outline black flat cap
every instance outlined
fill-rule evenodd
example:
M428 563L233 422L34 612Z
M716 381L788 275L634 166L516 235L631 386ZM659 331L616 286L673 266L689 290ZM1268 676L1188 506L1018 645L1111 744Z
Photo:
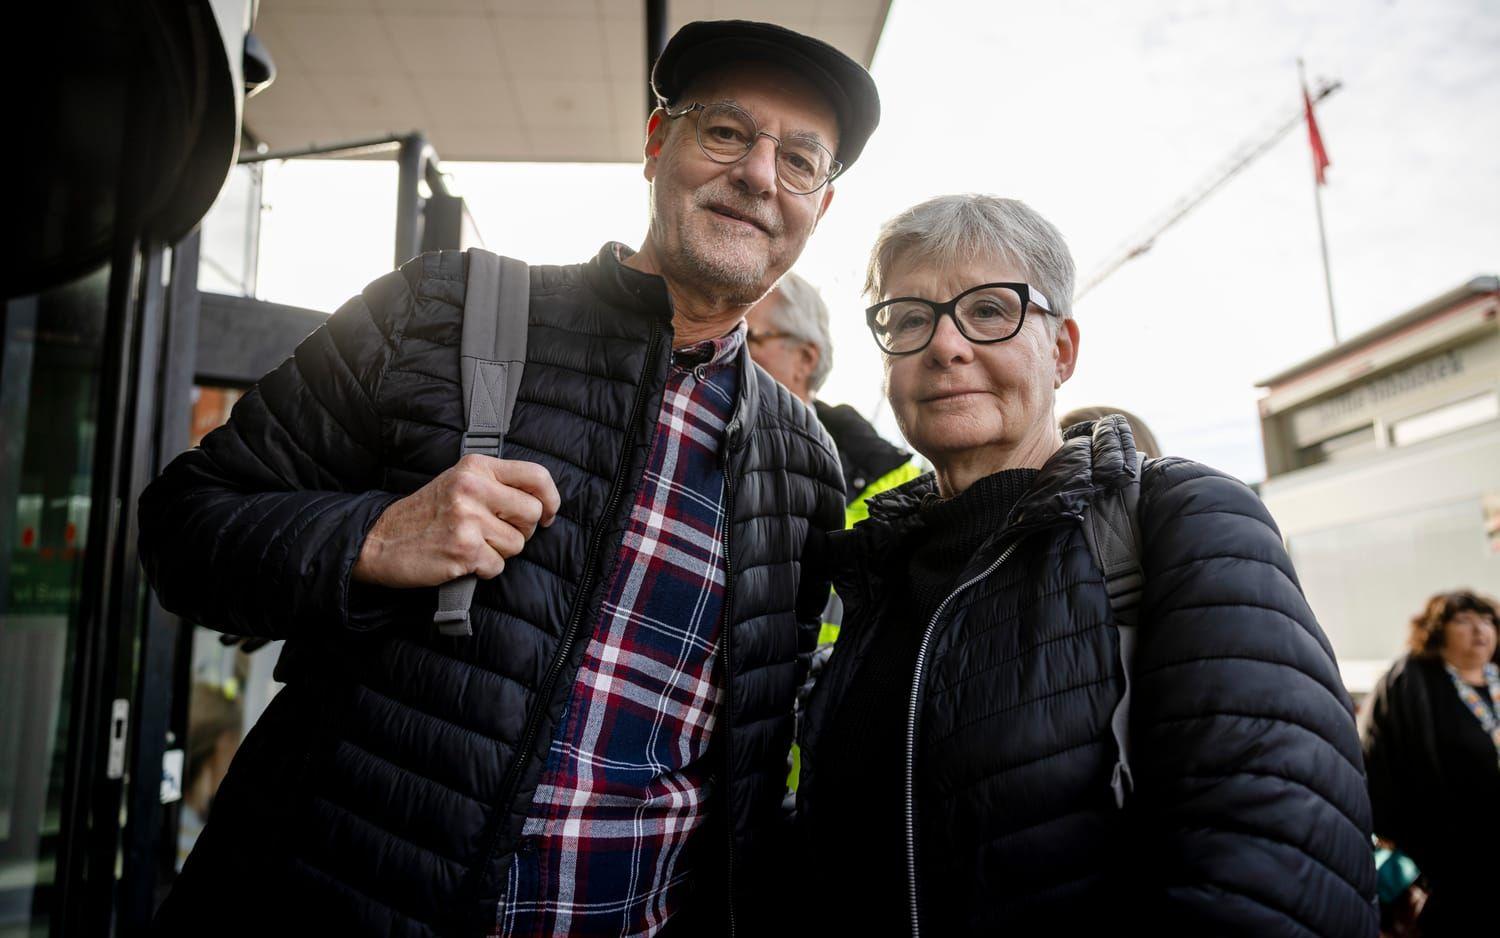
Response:
M700 21L687 24L671 38L652 69L651 84L653 92L664 105L675 104L681 92L695 76L713 67L739 61L767 61L786 66L804 76L825 94L839 121L839 144L836 158L847 168L857 159L880 121L880 104L877 89L866 68L827 43L773 24L733 20L729 21Z

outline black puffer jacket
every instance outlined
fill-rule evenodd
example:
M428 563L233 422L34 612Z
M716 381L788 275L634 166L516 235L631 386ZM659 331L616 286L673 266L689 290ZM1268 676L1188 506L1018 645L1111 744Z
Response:
M1257 497L1240 482L1193 462L1165 458L1148 463L1140 496L1145 581L1131 715L1135 791L1124 811L1116 809L1110 783L1117 752L1108 723L1123 686L1109 601L1079 520L1092 498L1125 482L1134 470L1134 445L1112 420L1075 427L1001 530L957 577L959 585L984 572L1014 542L1015 553L951 601L934 629L924 660L915 727L915 859L922 935L1091 934L1373 936L1377 930L1368 802L1352 709L1325 638L1308 608L1275 526ZM933 481L930 474L872 500L870 520L833 539L841 568L835 583L848 605L844 631L804 720L799 814L819 865L819 800L840 797L818 786L820 735L877 629L926 626L884 619L894 589L886 567Z
M209 823L160 919L164 932L336 929L328 934L484 933L491 924L508 865L583 649L641 477L669 366L672 310L662 280L622 267L610 245L585 266L532 268L529 356L505 456L539 462L551 472L563 499L558 519L474 595L474 638L442 639L430 625L436 590L399 591L353 584L349 575L367 531L384 508L455 463L463 424L458 357L466 261L458 252L424 255L368 286L238 404L228 424L171 465L141 498L142 555L164 607L194 621L233 633L288 638L277 674L287 685L249 735L219 793ZM725 884L732 882L741 924L765 907L760 884L782 800L794 694L829 586L811 552L842 522L843 492L837 457L813 414L742 354L739 403L726 431L730 579L719 669L731 674L714 741L722 770L701 850L693 912L719 927Z

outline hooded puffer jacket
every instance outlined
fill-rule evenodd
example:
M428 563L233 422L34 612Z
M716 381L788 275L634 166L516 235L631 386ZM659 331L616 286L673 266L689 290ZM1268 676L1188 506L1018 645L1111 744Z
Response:
M528 360L505 455L546 466L563 499L555 524L539 531L497 579L479 583L473 602L474 637L442 638L431 625L436 590L396 590L353 583L350 574L366 534L383 509L456 462L464 423L458 365L467 258L459 252L423 255L365 288L237 404L229 423L171 464L140 499L142 557L163 606L192 621L232 633L287 639L277 676L287 684L247 738L213 804L212 817L159 918L160 932L274 932L387 935L484 934L491 925L516 843L623 535L660 407L672 347L671 306L662 280L621 266L615 244L586 265L532 268ZM742 354L740 392L722 452L728 493L726 622L717 669L728 678L714 743L720 768L711 818L699 838L694 914L718 927L753 922L780 814L795 692L813 645L829 582L817 557L823 533L842 526L843 488L837 456L813 414Z
M847 604L845 627L803 722L799 814L815 869L832 861L820 855L819 804L840 794L819 788L820 735L878 628L931 629L914 678L912 714L902 745L912 745L912 803L891 805L910 824L908 907L921 935L1088 934L1375 936L1377 929L1370 812L1353 712L1325 637L1308 607L1275 525L1256 495L1240 482L1197 463L1171 457L1147 462L1139 499L1144 580L1129 716L1134 790L1120 811L1110 785L1118 753L1109 722L1124 685L1104 579L1086 542L1083 518L1092 501L1133 477L1136 459L1127 424L1109 419L1075 426L1012 514L954 581L963 585L931 623L888 621L900 540L934 485L931 474L871 500L871 519L832 539L839 569L834 583Z

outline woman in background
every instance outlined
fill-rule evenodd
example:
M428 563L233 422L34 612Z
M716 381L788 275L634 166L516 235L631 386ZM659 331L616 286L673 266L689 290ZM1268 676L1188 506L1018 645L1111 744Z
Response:
M1361 730L1376 833L1416 861L1425 876L1428 898L1419 920L1424 936L1470 935L1487 920L1493 925L1496 908L1495 887L1500 881L1495 849L1500 842L1500 693L1496 603L1469 590L1435 594L1411 621L1408 653L1380 679L1362 716Z
M1076 408L1060 418L1059 425L1063 431L1076 424L1098 420L1113 414L1117 414L1125 418L1131 428L1137 452L1147 458L1153 459L1164 455L1160 445L1144 421L1133 413L1122 408L1096 405Z

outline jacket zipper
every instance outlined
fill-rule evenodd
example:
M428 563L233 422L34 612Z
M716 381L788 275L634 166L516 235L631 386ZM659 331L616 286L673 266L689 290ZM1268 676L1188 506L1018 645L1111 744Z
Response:
M914 784L916 737L921 689L926 658L937 623L950 602L974 584L989 576L1009 558L1019 544L1019 540L1014 540L1005 549L986 569L957 587L941 602L924 628L915 663L912 687L908 705L905 757L905 839L910 921L912 938L920 938L920 928L915 831L916 800Z
M732 626L733 577L730 547L730 534L733 521L733 487L730 459L726 458L723 463L725 506L722 536L725 582L720 643L721 669L724 676L723 699L721 709L724 719L720 729L725 771L721 798L728 799L731 788L732 764L732 751L730 746L732 685L730 649ZM728 936L734 938L737 926L734 903L734 827L729 812L725 810L727 841L726 861ZM730 444L738 433L741 424L735 418L726 427L726 444Z
M586 555L583 576L572 611L557 652L539 688L514 761L502 787L503 796L500 804L507 815L517 792L522 773L530 757L540 723L557 680L571 655L593 587L598 556L611 521L618 509L635 444L634 439L644 407L649 376L655 371L661 324L653 323L649 341L646 365L638 385L621 457L606 506ZM477 869L476 882L480 882L495 860L507 827L502 818L488 846L485 863Z

